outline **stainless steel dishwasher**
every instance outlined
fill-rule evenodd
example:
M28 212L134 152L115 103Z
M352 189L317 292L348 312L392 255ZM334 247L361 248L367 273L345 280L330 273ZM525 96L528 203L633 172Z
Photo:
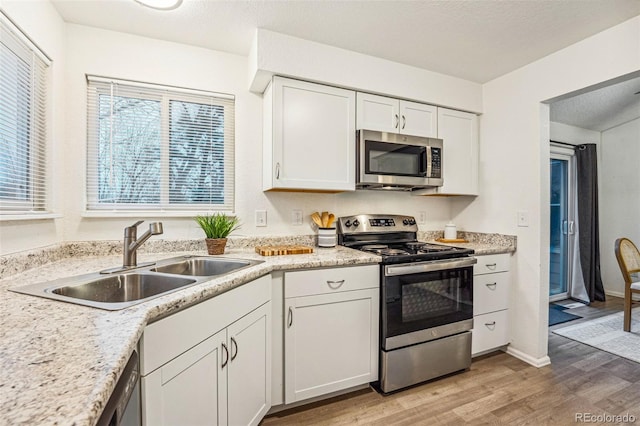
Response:
M141 426L140 388L139 390L140 373L138 352L134 350L111 396L108 401L102 414L97 424L99 426Z

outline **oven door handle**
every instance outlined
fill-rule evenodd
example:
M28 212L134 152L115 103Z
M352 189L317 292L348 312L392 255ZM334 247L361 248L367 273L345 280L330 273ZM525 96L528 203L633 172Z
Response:
M395 276L412 274L460 268L472 266L477 263L477 259L473 257L468 257L466 258L448 259L409 264L395 265L389 265L385 266L384 276Z

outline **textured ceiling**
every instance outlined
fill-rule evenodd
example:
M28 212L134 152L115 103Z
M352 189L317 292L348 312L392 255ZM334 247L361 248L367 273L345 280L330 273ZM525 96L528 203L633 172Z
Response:
M187 0L175 11L157 11L143 6L131 0L51 0L65 21L244 55L248 53L255 28L262 28L482 83L495 78L640 14L640 0L453 0L343 1L323 0L240 1Z
M551 121L562 123L590 130L603 131L640 117L640 94L635 94L640 92L640 77L594 90L569 98L555 102L550 105L550 117ZM640 134L638 140L640 144Z

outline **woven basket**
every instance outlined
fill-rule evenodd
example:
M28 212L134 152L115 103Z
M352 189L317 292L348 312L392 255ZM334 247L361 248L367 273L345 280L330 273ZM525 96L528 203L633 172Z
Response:
M224 254L225 247L227 242L227 238L205 238L206 243L209 256L210 255L217 255Z

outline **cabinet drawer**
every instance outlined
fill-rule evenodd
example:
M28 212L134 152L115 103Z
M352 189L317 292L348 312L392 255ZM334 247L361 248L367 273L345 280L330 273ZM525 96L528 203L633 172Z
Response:
M508 308L509 276L509 272L499 272L501 273L487 274L474 276L473 307L474 315L479 315L506 309Z
M379 279L380 270L378 265L362 266L286 272L285 275L285 287L284 294L285 298L322 294L373 288L379 288Z
M472 354L474 355L492 349L494 349L509 343L508 310L504 310L481 315L474 316L474 325L472 339Z
M508 271L509 267L510 255L507 253L503 254L487 255L480 256L476 256L477 259L477 263L474 267L474 275L478 275L491 273Z

